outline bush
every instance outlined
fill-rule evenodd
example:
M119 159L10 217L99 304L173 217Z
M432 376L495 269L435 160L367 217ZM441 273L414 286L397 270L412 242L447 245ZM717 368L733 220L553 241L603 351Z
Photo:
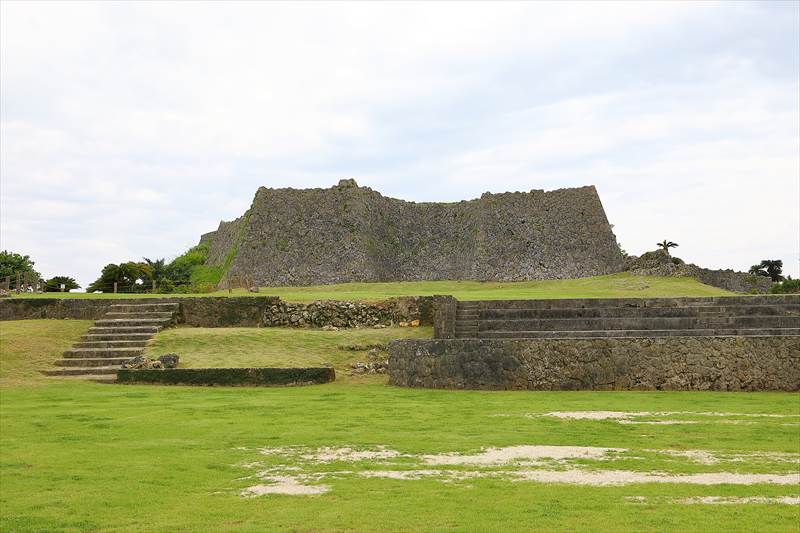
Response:
M686 263L680 258L678 257L672 257L671 260L674 265L681 265Z
M62 283L64 286L64 291L68 292L73 289L79 289L80 286L75 279L67 276L55 276L45 282L45 292L60 292Z
M800 279L793 279L789 278L784 281L779 283L775 283L770 289L769 292L773 294L796 294L800 293Z

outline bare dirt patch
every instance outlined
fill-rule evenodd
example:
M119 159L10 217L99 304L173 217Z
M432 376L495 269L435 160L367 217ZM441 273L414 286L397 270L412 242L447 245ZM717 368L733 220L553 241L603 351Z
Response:
M281 463L267 467L260 462L244 463L242 467L263 469L247 479L256 478L261 482L240 491L243 498L274 494L313 495L328 492L330 488L324 481L354 477L408 480L431 479L448 482L479 478L493 478L516 482L530 482L596 486L614 486L645 483L708 485L746 485L759 484L800 485L800 472L782 473L707 472L701 473L679 473L618 470L602 470L574 462L588 459L595 461L613 461L629 450L622 448L571 446L522 445L517 446L485 448L475 453L406 454L384 446L362 449L348 446L312 448L300 447L266 448L258 450L263 455L280 457ZM800 454L787 454L760 452L736 454L726 454L703 450L642 450L647 452L667 455L706 465L756 458L800 463ZM349 470L327 471L325 465L334 462L366 463L379 468L355 472ZM438 469L431 466L476 467L472 469Z
M509 472L517 480L534 481L546 483L558 483L599 486L624 485L638 483L661 483L707 485L730 484L738 485L767 484L787 485L800 483L800 474L745 474L725 472L686 474L673 474L646 472L622 471L589 471L578 469L572 469L561 471L536 470Z
M800 505L800 497L794 496L766 497L734 497L712 496L705 496L701 497L694 497L675 500L675 503L688 504L773 504Z
M294 495L315 495L322 494L329 491L330 487L326 485L308 485L303 483L299 478L291 476L268 476L260 478L270 484L260 484L245 488L241 492L242 497L256 497L271 494Z
M384 460L401 456L400 452L388 449L384 446L379 446L373 450L358 450L347 447L338 448L332 447L326 447L320 448L313 452L301 455L303 459L319 463L324 463L338 461L344 461L348 462Z
M571 459L589 459L602 460L610 458L610 454L628 451L620 448L585 447L573 446L512 446L503 448L488 448L477 454L470 455L450 453L433 455L423 455L421 460L430 465L499 465L513 462L532 463L539 463L546 459L561 461Z

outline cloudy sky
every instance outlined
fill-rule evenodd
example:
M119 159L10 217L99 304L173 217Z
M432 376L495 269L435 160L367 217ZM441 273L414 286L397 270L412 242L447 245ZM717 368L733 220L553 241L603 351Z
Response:
M675 254L705 267L746 269L763 258L783 258L786 272L798 277L800 232L800 2L533 3L320 3L20 3L3 1L0 11L0 247L30 254L44 275L68 274L87 285L106 263L146 257L175 257L224 220L242 215L258 186L327 187L348 176L389 196L418 201L449 201L474 198L481 193L596 185L623 249L638 254L666 238L681 244Z

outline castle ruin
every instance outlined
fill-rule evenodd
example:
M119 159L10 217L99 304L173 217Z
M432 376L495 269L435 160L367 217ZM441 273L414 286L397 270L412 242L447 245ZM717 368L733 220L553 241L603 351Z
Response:
M329 189L259 188L248 212L232 222L221 222L217 230L203 235L200 242L209 244L208 265L225 267L224 279L243 275L261 286L305 285L357 282L452 280L511 281L587 277L622 271L623 257L594 186L546 191L485 193L478 199L449 203L418 203L385 197L370 188L358 186L354 180L343 180Z

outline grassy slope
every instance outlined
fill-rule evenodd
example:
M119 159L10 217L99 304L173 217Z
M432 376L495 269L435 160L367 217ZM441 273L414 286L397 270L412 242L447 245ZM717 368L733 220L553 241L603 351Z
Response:
M387 343L393 339L432 337L432 328L415 328L359 329L333 331L288 329L284 328L178 328L160 332L146 351L147 356L154 357L166 353L178 353L181 357L180 366L194 368L211 367L288 366L318 366L332 364L337 371L337 382L350 382L349 365L356 361L366 361L367 351L341 350L340 346L359 344ZM370 381L382 380L376 376L371 376Z
M285 300L299 302L329 299L348 300L378 300L396 296L451 294L460 299L519 299L633 297L724 296L733 293L703 284L692 278L676 278L636 276L626 273L567 280L553 280L518 282L437 281L429 282L355 283L298 287L268 287L260 289L262 294L279 296ZM62 293L49 293L42 295L30 295L26 297L91 298L163 297L164 295L154 295ZM239 288L231 293L224 291L195 295L173 295L178 296L240 296L253 294Z
M27 320L11 322L0 321L0 386L42 383L47 381L38 370L52 367L54 360L61 358L63 351L67 349L83 335L93 322L83 320Z
M39 388L6 379L0 389L0 531L211 531L320 530L395 531L451 530L470 531L560 530L606 531L792 531L800 519L798 505L680 505L658 499L704 495L749 496L799 495L800 486L707 486L644 484L615 487L592 487L482 479L451 483L344 477L328 482L334 490L321 496L270 496L241 499L237 492L254 483L243 464L265 459L256 449L267 446L386 446L409 454L476 450L482 447L533 444L626 447L633 452L622 466L630 470L678 472L721 471L721 467L652 459L646 449L798 452L800 407L797 394L649 393L534 393L419 390L349 383L293 388L206 388L103 385L54 379ZM719 424L710 418L693 425L629 426L607 421L570 421L548 418L528 418L523 415L554 410L692 411L789 414L795 425L782 418L745 419L747 424ZM83 325L72 321L3 322L2 361L11 356L15 376L33 375L45 349L55 351L73 340ZM315 331L297 331L292 356L299 359L307 346L309 357L318 357L340 340L314 338ZM243 362L261 344L266 354L285 342L279 329L271 334L231 346L232 356ZM797 465L750 464L746 461L726 465L723 471L792 471ZM159 339L157 346L181 344L193 330L174 330ZM358 333L381 341L388 330L363 330ZM656 498L645 504L630 503L630 496ZM192 342L211 356L214 352L196 339ZM596 468L621 468L609 462ZM26 338L13 346L7 340ZM203 337L202 329L189 336ZM425 330L403 330L413 335Z

